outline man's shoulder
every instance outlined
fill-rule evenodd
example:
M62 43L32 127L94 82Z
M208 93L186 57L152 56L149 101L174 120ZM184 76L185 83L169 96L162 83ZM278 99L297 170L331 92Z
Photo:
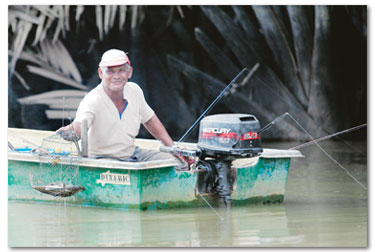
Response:
M84 100L89 101L97 101L95 100L100 99L100 93L99 88L100 90L101 86L100 84L98 85L87 93L84 98Z
M143 90L141 88L137 83L131 82L127 82L124 88L124 92L140 93L143 94Z
M137 89L142 90L141 88L137 83L133 82L127 82L125 86L125 88L132 89Z

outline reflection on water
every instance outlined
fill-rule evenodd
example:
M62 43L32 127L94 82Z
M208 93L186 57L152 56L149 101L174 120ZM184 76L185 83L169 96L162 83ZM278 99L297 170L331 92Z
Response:
M59 205L30 204L10 201L8 205L8 246L16 246L85 247L89 246L114 247L126 246L141 247L317 247L334 247L341 246L356 247L367 246L367 193L339 167L326 157L313 145L300 150L307 158L293 160L288 178L285 203L277 205L252 205L233 207L230 211L218 210L225 219L221 220L210 208L198 208L152 211L128 211L64 206L63 202ZM351 143L352 147L334 142L326 142L321 145L363 184L367 187L367 157L366 143ZM279 149L293 147L292 143L274 144L268 146Z

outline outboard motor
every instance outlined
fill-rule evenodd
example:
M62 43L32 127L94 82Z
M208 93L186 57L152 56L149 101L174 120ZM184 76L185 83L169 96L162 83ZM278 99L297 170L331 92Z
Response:
M263 150L260 146L260 126L259 122L255 116L246 114L218 114L205 117L200 123L198 144L198 148L204 152L206 156L221 159L227 159L232 160L236 158L240 158L253 157L259 155Z
M231 198L231 194L236 173L231 171L232 161L238 158L246 158L258 156L262 153L263 149L260 145L261 141L259 132L260 128L259 122L255 116L247 114L217 114L208 116L201 120L199 130L198 149L194 150L188 150L175 147L161 147L160 150L166 152L174 154L178 154L186 157L189 156L200 157L196 163L194 171L198 172L197 178L196 191L200 195L206 194L217 195L221 204L226 207L230 207Z

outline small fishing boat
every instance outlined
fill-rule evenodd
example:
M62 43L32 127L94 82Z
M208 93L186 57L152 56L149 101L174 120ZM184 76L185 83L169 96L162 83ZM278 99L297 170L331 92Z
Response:
M97 159L82 157L74 153L74 145L69 147L65 146L52 149L45 147L46 140L54 139L55 132L23 129L8 128L8 141L11 147L8 152L8 200L14 200L64 204L110 208L129 209L159 209L185 207L204 206L209 202L216 205L216 195L208 193L200 188L199 179L199 172L190 170L185 171L175 169L177 162L172 159L143 162L126 162L110 159ZM290 150L263 149L262 154L249 158L240 158L233 160L231 170L231 206L250 203L274 203L283 202L291 159L297 157L303 157L298 150ZM161 145L157 140L137 139L135 144L143 148L159 149ZM195 143L179 143L183 148L190 149L197 148Z

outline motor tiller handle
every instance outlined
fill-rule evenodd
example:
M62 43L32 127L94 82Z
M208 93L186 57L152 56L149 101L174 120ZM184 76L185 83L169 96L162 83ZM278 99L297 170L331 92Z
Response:
M193 150L185 149L175 146L170 147L168 146L162 146L158 149L162 152L169 153L169 154L178 155L186 157L199 157L202 155L202 151L199 149Z

